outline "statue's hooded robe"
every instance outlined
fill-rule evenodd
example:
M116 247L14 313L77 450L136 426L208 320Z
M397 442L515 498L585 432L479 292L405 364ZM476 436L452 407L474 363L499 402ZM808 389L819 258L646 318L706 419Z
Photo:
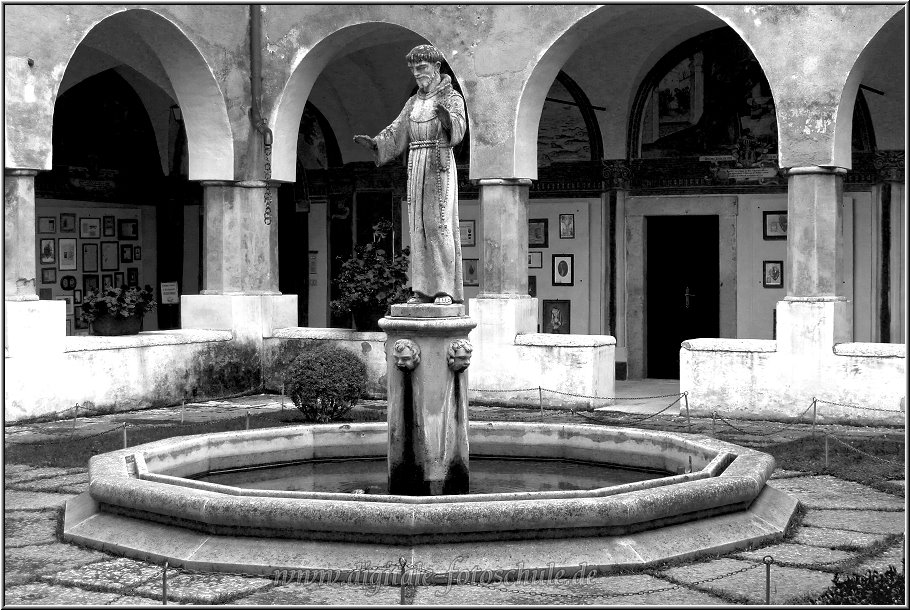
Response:
M377 144L376 163L380 166L407 151L407 191L410 240L410 275L413 292L430 299L447 295L456 303L464 302L458 211L458 194L455 162L452 147L462 141L466 124L464 99L453 87L449 75L442 74L440 84L426 95L419 91L408 100L398 117L375 138ZM443 104L449 112L451 123L449 130L444 128L436 112L437 103Z

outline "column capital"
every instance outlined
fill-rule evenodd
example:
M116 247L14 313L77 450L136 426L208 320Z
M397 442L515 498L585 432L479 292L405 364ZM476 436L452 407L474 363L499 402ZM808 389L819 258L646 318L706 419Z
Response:
M793 167L786 170L787 176L818 174L841 175L847 174L848 169L834 166L806 166L804 167Z
M8 176L36 176L39 170L35 169L25 168L5 168L4 173Z
M486 179L480 179L477 181L480 186L529 186L533 183L531 179L523 178L490 178Z

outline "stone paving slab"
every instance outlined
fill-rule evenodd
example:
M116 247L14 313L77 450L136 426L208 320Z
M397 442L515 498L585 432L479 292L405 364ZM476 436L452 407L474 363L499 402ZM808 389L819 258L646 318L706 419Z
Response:
M886 539L888 535L853 531L831 528L826 528L805 526L799 528L796 533L788 542L805 545L830 548L841 547L849 547L861 549L882 541Z
M816 597L831 585L832 577L830 573L789 567L771 566L771 604L784 604L791 600L799 600L807 596ZM713 581L701 583L697 586L719 595L728 596L732 599L739 599L747 603L765 604L766 572L765 566L760 564L757 568ZM725 558L667 569L662 574L684 583L691 583L730 572L741 568L757 565L753 563Z
M857 566L851 571L857 573L864 573L870 569L875 569L881 572L886 571L889 565L894 565L899 573L903 568L902 559L904 559L904 541L899 541L886 550L885 552L875 557L868 559L861 564Z
M8 482L7 485L26 489L30 491L61 492L60 491L76 489L75 493L80 493L87 490L89 480L88 472L76 474L65 474L48 478L44 478L23 482Z
M58 513L49 511L12 511L4 513L4 542L5 548L17 548L32 545L45 544L57 542L57 523Z
M264 578L250 578L225 574L212 573L190 574L182 573L168 578L168 603L207 604L218 604L239 597L248 595L273 586L272 580ZM150 597L159 600L163 599L160 579L152 583L138 587L133 592L139 595Z
M858 555L853 553L819 547L796 544L783 543L762 548L757 550L738 553L733 556L737 558L758 561L762 561L765 556L771 556L775 563L783 563L796 564L801 567L817 564L830 564L824 567L836 568L833 562L839 562L854 558Z
M64 494L41 492L6 490L4 491L4 510L42 511L63 509L67 501L77 494Z
M161 605L161 601L148 598L130 595L124 595L122 596L116 596L114 600L110 601L105 605L119 605L138 606ZM172 602L170 600L168 605L184 605L177 602Z
M53 544L35 545L19 548L10 548L4 549L4 576L6 586L25 583L32 581L39 577L52 575L65 570L75 570L79 567L109 559L109 555L94 550L84 549L73 545L61 543L51 543Z
M768 484L780 490L798 497L803 505L808 508L827 509L855 509L859 510L878 509L904 510L904 500L893 495L853 482L842 480L829 475L814 476L772 480Z
M813 526L872 533L905 533L905 512L850 510L808 510L802 521L803 526Z
M91 564L78 569L73 569L62 571L55 575L53 579L54 584L58 584L96 589L111 593L135 595L134 590L148 582L153 583L160 594L162 568L151 564L126 558L110 559L110 555L104 555L105 561ZM177 576L178 572L172 569L168 571L169 579Z
M22 585L9 587L4 591L4 605L64 605L68 606L87 605L108 605L118 598L117 594L105 593L44 583L31 583ZM143 603L151 602L145 599Z
M467 585L424 587L417 588L413 603L419 605L489 605L512 604L548 605L714 605L727 603L724 599L710 594L679 586L647 574L635 574L593 578L586 582L574 582L570 580L561 580L544 583L527 583L491 584L487 586ZM640 593L635 595L618 596L617 593ZM672 589L650 593L645 591L671 588Z
M272 586L237 600L228 603L234 605L400 605L400 588L385 586L372 586L365 584L322 584L314 583L304 584L293 583L280 586Z
M68 474L67 469L54 467L29 467L13 472L5 471L5 485L24 483L23 482L52 477L56 477Z
M771 479L782 479L798 477L809 476L807 473L801 471L789 470L778 468L771 474Z

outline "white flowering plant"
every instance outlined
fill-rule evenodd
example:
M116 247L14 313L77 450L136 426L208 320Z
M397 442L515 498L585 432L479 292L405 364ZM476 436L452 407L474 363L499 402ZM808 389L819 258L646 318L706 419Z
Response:
M156 307L152 286L148 285L142 288L123 285L118 288L109 287L98 292L93 291L88 293L83 300L81 317L84 322L91 323L98 317L106 314L115 317L129 318L134 315L142 316Z

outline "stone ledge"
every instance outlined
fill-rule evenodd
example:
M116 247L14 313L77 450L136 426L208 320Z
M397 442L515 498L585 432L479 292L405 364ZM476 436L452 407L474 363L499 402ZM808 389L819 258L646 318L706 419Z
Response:
M64 353L105 350L141 348L147 347L233 341L233 335L232 331L220 330L178 329L174 330L140 332L138 335L118 336L69 336L64 339Z
M386 341L386 333L372 331L368 332L356 331L348 329L324 328L296 327L282 328L274 329L271 335L265 338L291 339L336 340L367 341Z
M770 353L777 352L777 342L773 340L747 339L731 339L701 338L687 340L682 342L681 347L693 351L747 352Z
M616 346L616 341L615 337L607 335L568 335L544 333L519 333L515 339L515 345L520 346L555 347L577 348L586 347L593 347Z
M875 357L884 358L903 358L907 356L906 348L906 344L876 343L865 343L853 342L851 343L840 343L834 345L834 354L841 356Z

